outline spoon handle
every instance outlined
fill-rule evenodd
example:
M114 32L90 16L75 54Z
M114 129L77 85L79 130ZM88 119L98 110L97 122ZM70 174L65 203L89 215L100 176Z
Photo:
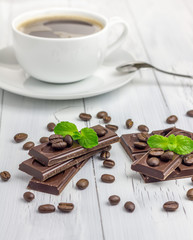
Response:
M191 75L182 74L171 72L166 71L153 66L152 67L152 68L160 72L171 75L180 77L191 78L192 80L193 76Z

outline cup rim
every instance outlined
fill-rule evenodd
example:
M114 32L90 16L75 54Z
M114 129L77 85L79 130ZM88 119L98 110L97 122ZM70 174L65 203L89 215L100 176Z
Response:
M76 8L48 8L46 9L38 10L28 11L18 15L12 21L12 27L13 31L22 36L31 39L33 39L41 41L55 41L59 42L64 41L77 41L83 39L91 38L94 36L100 35L102 32L106 31L107 27L107 23L108 21L106 17L98 13L91 11L84 10ZM95 33L89 35L77 37L75 38L48 38L30 35L29 35L18 30L16 25L18 21L22 18L26 16L30 15L32 16L27 19L30 19L37 14L46 13L53 12L51 11L56 12L58 12L57 11L62 13L66 12L68 13L73 12L83 14L85 14L98 20L98 18L102 20L104 23L104 27L99 31Z

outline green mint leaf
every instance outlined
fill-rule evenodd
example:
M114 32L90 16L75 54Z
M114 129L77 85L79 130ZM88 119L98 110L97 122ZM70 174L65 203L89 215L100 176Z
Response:
M91 148L98 145L98 137L96 133L93 129L89 128L85 128L81 129L81 138L78 140L79 144L85 148Z
M79 134L79 138L80 138L80 133L78 131L78 130L75 124L71 123L66 121L67 122L61 121L63 122L58 123L54 129L54 133L57 134L64 136L68 135L73 136L71 137L75 140L79 139L76 137L78 137L78 133Z
M166 137L164 137L160 135L154 135L150 137L149 138L147 142L148 144L151 148L162 148L163 150L167 150L168 148L168 138Z
M185 155L191 153L193 150L193 140L190 138L186 136L181 135L177 135L176 138L176 145L177 145L174 151L176 153L180 155Z
M81 138L81 134L79 132L75 132L75 134L74 132L72 136L73 140L79 140Z
M176 147L177 147L176 136L173 134L171 134L168 138L168 149L171 151L175 151Z

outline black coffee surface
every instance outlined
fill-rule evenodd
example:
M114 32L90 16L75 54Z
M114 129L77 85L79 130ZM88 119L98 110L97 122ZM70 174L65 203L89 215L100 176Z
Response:
M24 22L18 26L18 30L19 30L26 34L38 37L49 38L72 38L90 35L99 31L103 28L102 24L93 19L80 18L76 17L68 17L60 16L62 17L56 16L58 17L51 17L47 18L35 19L28 21Z

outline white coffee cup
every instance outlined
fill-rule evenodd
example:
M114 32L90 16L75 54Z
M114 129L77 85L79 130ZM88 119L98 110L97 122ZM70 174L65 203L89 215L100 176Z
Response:
M48 9L23 13L14 19L12 23L13 35L13 44L16 56L19 63L28 74L39 80L54 83L66 83L78 81L90 76L98 69L103 62L105 57L111 52L121 45L128 32L127 24L121 19L116 17L108 20L103 16L89 11L85 11L77 9L63 9L60 8L56 9ZM26 34L19 30L18 26L22 23L32 19L43 17L56 16L78 16L93 19L101 23L104 27L99 31L90 35L73 38L48 38L38 37ZM119 37L111 44L109 46L109 34L113 27L118 24L123 26L123 30Z

